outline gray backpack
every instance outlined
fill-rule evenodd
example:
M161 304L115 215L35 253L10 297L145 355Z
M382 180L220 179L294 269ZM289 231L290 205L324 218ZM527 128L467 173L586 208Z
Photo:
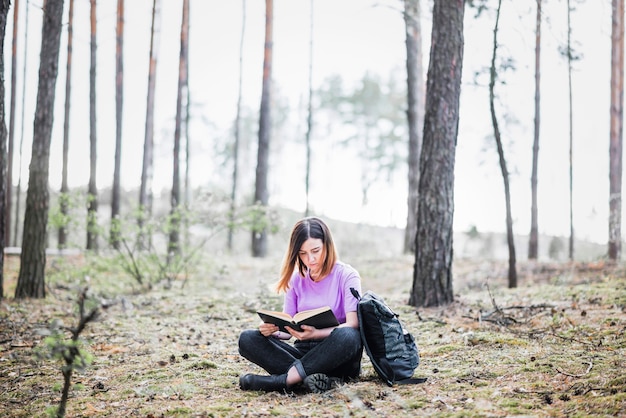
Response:
M357 311L362 342L366 352L375 370L381 379L390 386L394 384L421 383L425 382L426 378L412 378L415 370L418 366L420 360L417 346L413 336L405 330L396 313L387 305L383 299L371 291L366 291L362 298L356 289L351 288L352 295L359 300Z

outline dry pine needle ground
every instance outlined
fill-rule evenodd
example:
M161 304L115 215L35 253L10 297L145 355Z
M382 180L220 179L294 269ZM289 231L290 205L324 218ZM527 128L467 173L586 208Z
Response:
M0 412L6 417L39 417L59 402L62 380L59 363L35 356L51 323L60 321L69 326L77 321L75 297L78 286L88 284L91 296L103 306L98 322L90 323L82 336L85 349L94 357L90 367L74 375L67 416L111 417L124 416L151 417L268 416L336 417L455 416L626 416L626 281L623 269L596 264L574 265L520 264L520 288L507 290L505 263L477 263L456 260L454 269L456 301L450 306L416 310L406 305L412 278L412 259L406 256L374 260L370 258L349 260L361 272L364 290L370 289L385 297L418 341L422 361L415 375L429 378L425 384L388 387L378 380L364 354L362 379L322 394L243 392L236 387L240 373L261 371L239 357L236 344L240 330L257 326L256 307L281 308L281 299L271 291L280 259L224 259L199 267L198 272L166 289L161 285L148 292L135 292L132 281L113 268L93 268L93 260L80 259L57 266L50 280L48 297L44 300L15 301L11 298L0 303ZM10 295L17 268L10 260L6 292Z

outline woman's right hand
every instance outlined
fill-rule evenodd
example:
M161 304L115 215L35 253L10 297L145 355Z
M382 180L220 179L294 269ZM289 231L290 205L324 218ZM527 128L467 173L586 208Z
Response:
M280 330L279 327L273 324L267 323L261 323L259 326L259 330L263 336L268 337Z

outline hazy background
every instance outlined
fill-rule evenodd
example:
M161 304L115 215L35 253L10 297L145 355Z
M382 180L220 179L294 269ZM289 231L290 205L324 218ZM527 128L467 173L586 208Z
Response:
M607 0L579 3L572 15L574 49L583 56L574 66L574 209L576 237L606 243L608 224L609 87L611 3ZM192 0L189 42L192 152L191 167L193 186L230 188L231 169L217 165L216 148L232 138L231 127L236 114L242 11L242 1ZM494 14L475 18L475 11L466 6L464 68L455 180L455 230L505 231L503 187L490 122L486 72L491 58ZM405 31L401 0L314 0L314 90L328 76L339 73L347 83L357 83L367 71L387 79L392 73L405 80ZM304 110L308 93L310 2L303 0L274 0L274 93L288 102L290 112L283 128L273 134L270 175L270 204L303 212L305 205L304 183L306 114ZM500 121L510 173L515 234L527 234L530 227L530 179L533 132L535 3L503 0L499 37L498 57L514 59L516 69L501 75L506 84L497 86ZM541 125L539 165L539 229L541 234L569 235L569 145L567 64L557 51L566 41L566 1L544 1L542 58ZM406 218L406 167L388 182L380 182L371 189L369 205L362 208L356 156L337 144L343 139L339 132L314 126L311 203L316 213L342 220L403 228ZM149 41L152 0L127 0L125 5L123 157L122 188L139 188L144 133ZM163 0L162 5L155 116L155 193L171 187L171 151L173 142L182 0ZM98 121L98 188L103 189L112 185L115 135L115 44L116 0L98 1L97 103ZM89 171L89 0L75 0L75 14L69 180L71 187L85 186ZM18 150L21 134L21 93L26 5L29 15L22 185L26 184L36 95L42 0L21 0L16 123L16 156L14 182L18 183ZM265 14L265 1L247 0L243 84L244 105L257 113L260 103ZM60 60L50 171L51 188L60 188L67 31L63 32ZM428 68L431 2L422 1L422 24L425 72ZM250 180L256 165L255 145L242 153L242 175ZM10 82L12 17L10 13L5 42L5 82ZM111 210L101 207L101 214L108 216ZM253 190L240 190L248 196ZM11 92L7 85L7 104Z

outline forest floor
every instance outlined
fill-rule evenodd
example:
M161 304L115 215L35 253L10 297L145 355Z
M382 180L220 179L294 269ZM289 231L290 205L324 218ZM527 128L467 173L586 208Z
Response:
M78 320L76 301L79 287L89 285L89 294L101 307L97 321L88 323L81 337L84 349L93 357L90 365L73 376L67 412L68 417L226 417L230 416L367 417L426 416L462 417L549 416L626 416L626 273L623 266L608 266L603 263L518 263L519 288L506 288L506 262L454 261L455 302L447 306L417 310L407 305L412 278L412 257L352 257L348 261L360 271L364 290L371 289L386 299L417 340L422 360L415 375L428 378L424 384L387 386L377 378L365 353L361 379L322 394L245 392L238 388L239 374L262 371L241 358L236 350L239 331L259 325L254 309L261 307L281 308L281 298L272 291L281 259L274 257L263 259L222 257L218 261L207 259L190 277L142 292L109 259L81 257L51 260L45 299L21 301L12 299L18 267L16 258L8 258L5 267L5 294L11 296L0 303L0 415L4 417L44 417L59 403L63 381L61 363L39 355L47 350L44 342L52 326L74 327Z

